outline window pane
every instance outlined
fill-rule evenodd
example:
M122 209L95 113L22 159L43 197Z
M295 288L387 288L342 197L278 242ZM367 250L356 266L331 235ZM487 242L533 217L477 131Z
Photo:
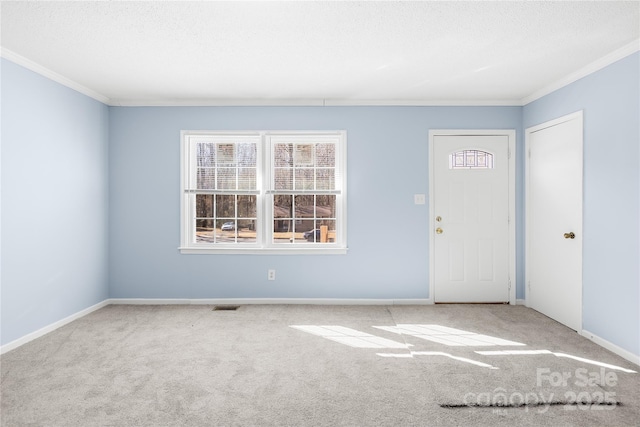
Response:
M255 143L241 143L237 145L237 162L238 166L245 167L255 167L257 163L257 147Z
M316 190L335 190L335 169L316 169Z
M197 189L215 189L215 168L198 168L197 173Z
M196 146L197 167L215 167L215 143L198 143Z
M274 149L274 167L292 167L293 163L293 144L275 144Z
M214 215L214 197L211 195L196 195L196 217L201 218L212 218Z
M256 233L255 220L237 220L237 239L238 243L256 243Z
M238 172L238 190L256 190L256 168L241 168Z
M336 202L336 195L317 195L316 198L316 218L336 218L336 212L335 208Z
M232 243L236 241L237 226L236 221L226 219L228 220L218 220L217 223L219 225L219 229L216 234L216 242Z
M296 195L295 198L295 218L313 218L315 213L314 205L315 205L315 195ZM306 229L302 231L307 231Z
M316 238L315 221L313 220L303 220L298 224L296 224L296 241L301 242L314 242Z
M292 169L284 169L280 168L274 170L274 190L293 190L292 177Z
M236 189L236 168L218 168L217 185L217 189L226 190L230 190Z
M295 190L310 190L314 189L314 173L313 169L295 169Z
M273 207L274 205L274 210L273 214L274 218L293 218L292 203L292 196L288 195L274 195L274 200Z
M475 157L473 152L466 152L465 155L465 164L471 166L475 166Z
M294 154L294 164L297 166L314 166L314 146L311 144L296 144Z
M217 145L217 159L218 165L224 165L235 164L235 144L231 143L221 143Z
M235 218L236 214L235 205L235 195L216 195L216 218Z
M328 221L322 221L322 222L319 228L320 228L322 232L322 229L326 226L327 233L326 236L326 241L320 241L323 242L330 243L335 242L336 236L336 222L335 220L332 220Z
M273 237L273 243L291 243L294 235L293 230L293 220L274 220Z
M210 219L197 219L196 222L196 242L214 243L214 221Z
M486 167L487 163L487 153L483 152L478 152L477 155L477 160L476 165L480 167Z
M316 144L316 166L321 167L335 167L335 144Z
M257 197L254 195L237 195L238 204L237 206L238 218L256 218L257 214Z
M464 165L464 152L459 152L452 155L455 156L455 167L463 167Z

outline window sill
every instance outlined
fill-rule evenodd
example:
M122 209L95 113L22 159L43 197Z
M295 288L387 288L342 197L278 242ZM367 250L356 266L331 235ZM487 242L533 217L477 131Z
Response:
M218 248L204 247L200 248L192 247L179 247L178 249L181 254L209 254L232 255L244 254L245 255L345 255L349 249L345 247L306 248L308 247L298 248L225 248Z

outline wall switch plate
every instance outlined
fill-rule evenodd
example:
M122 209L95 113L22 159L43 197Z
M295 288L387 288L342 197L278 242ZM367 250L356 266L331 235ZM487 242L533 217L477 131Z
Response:
M272 281L275 280L276 276L276 272L275 269L269 269L268 272L268 280Z
M424 194L414 194L414 204L418 205L422 205L426 204L426 195Z

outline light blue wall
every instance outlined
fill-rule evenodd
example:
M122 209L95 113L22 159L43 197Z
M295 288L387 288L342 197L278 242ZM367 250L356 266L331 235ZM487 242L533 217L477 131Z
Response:
M120 298L428 298L428 205L413 205L413 193L428 193L428 130L436 128L521 129L521 107L151 107L137 108L111 107L110 112L110 297ZM348 139L348 254L311 256L227 255L179 255L179 209L180 133L181 129L236 130L347 130ZM267 269L277 269L277 281L267 281Z
M107 177L108 108L102 104L2 58L1 67L1 207L1 343L5 344L100 302L108 297L107 243L107 208L108 184Z
M579 110L584 110L584 205L583 328L635 354L640 356L640 277L638 267L640 260L640 148L640 53L636 53L526 106L523 110L524 129Z

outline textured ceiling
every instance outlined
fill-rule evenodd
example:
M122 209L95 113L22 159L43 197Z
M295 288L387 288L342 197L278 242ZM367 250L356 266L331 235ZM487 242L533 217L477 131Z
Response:
M24 58L88 89L112 105L295 104L516 104L615 51L638 43L640 32L640 2L593 1L589 2L514 1L504 2L234 2L151 1L139 2L101 1L54 2L44 1L1 1L1 41L3 56Z

